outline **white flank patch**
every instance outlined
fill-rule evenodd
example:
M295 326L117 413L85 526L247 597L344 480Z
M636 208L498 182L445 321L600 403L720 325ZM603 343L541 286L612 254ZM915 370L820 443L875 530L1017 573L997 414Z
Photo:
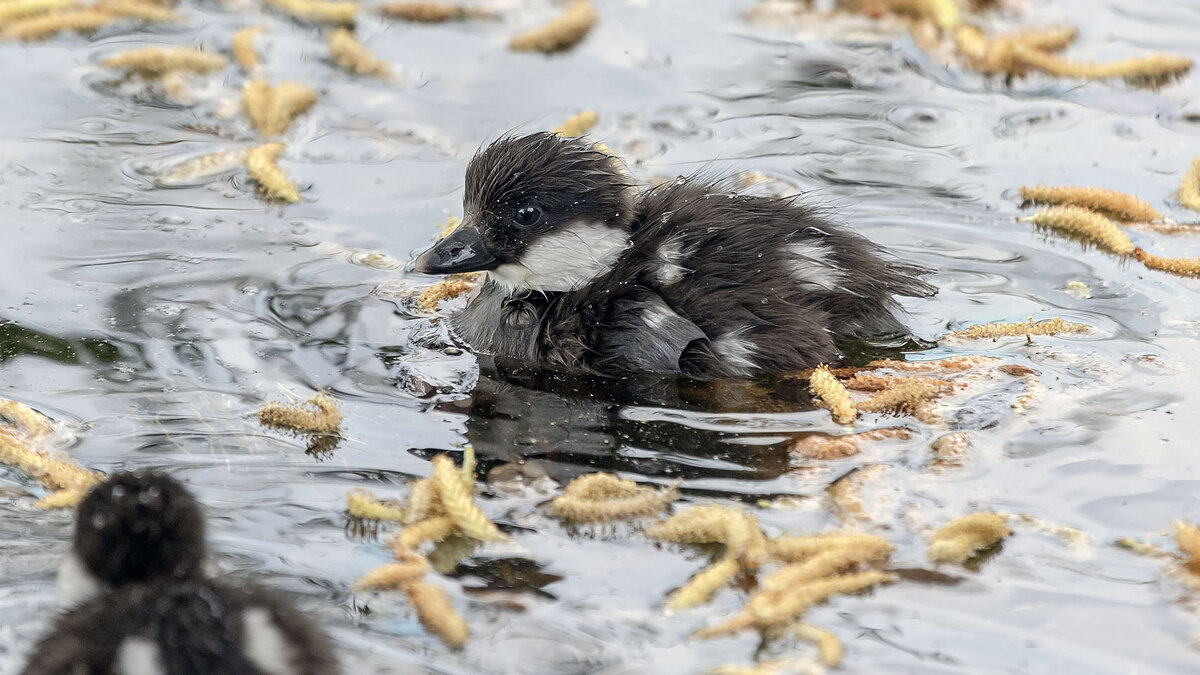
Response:
M293 671L294 654L284 635L275 624L269 612L263 608L247 609L243 616L243 649L248 659L261 670L269 675L290 675Z
M117 652L115 673L119 675L163 675L166 671L158 645L149 639L141 637L131 637L125 639L120 645Z
M714 352L722 357L724 363L739 376L749 376L759 368L753 358L756 350L755 345L748 339L742 336L748 329L740 328L729 332L712 342Z
M846 280L845 274L834 265L829 259L829 249L822 244L807 242L786 244L785 249L797 258L791 262L793 274L804 283L812 285L831 291L837 290L840 285Z
M660 265L655 273L657 280L664 284L671 284L680 280L683 276L691 271L680 264L684 258L690 255L690 251L684 251L681 240L677 237L672 237L661 244L656 253L656 258Z
M98 579L87 570L83 563L75 553L70 553L59 568L56 580L56 592L59 608L68 608L76 606L97 596L103 589Z
M628 236L625 231L594 222L575 222L541 237L528 246L517 263L504 264L488 273L498 282L516 288L544 291L568 291L577 289L608 271L629 245Z

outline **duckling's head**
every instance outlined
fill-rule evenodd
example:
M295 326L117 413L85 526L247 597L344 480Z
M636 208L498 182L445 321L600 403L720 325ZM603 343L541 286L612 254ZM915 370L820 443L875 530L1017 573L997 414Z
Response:
M416 260L416 270L431 274L485 271L496 281L516 288L546 291L571 291L608 270L628 245L636 189L620 161L583 140L563 138L548 132L500 139L477 154L467 166L463 223Z
M116 473L91 490L79 505L73 545L75 554L84 568L100 582L112 587L164 577L189 578L202 576L206 556L203 515L195 499L179 482L164 474L151 471Z

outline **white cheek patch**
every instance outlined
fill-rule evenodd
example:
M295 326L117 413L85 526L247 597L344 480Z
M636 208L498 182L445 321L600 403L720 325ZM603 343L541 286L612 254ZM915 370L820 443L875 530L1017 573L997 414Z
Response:
M58 606L65 609L79 605L99 595L103 589L101 582L87 570L85 566L75 553L70 553L60 566L56 579L56 593Z
M282 631L277 627L268 610L260 607L246 610L243 616L243 649L247 658L262 671L268 675L291 675L294 671L293 665L295 656Z
M804 284L811 285L830 291L836 291L846 280L846 275L829 259L830 251L825 245L809 242L799 242L785 245L787 252L794 256L794 260L789 261L794 275Z
M166 671L158 645L149 639L140 637L131 637L123 640L118 649L114 672L118 675L164 675Z
M546 291L565 291L576 290L609 270L629 246L628 234L623 230L594 222L575 222L546 234L528 246L517 263L504 264L488 273L499 283L516 288Z

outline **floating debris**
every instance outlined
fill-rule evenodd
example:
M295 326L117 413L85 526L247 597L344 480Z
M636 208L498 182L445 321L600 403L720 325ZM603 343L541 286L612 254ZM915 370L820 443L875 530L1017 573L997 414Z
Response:
M291 203L297 202L301 199L298 185L287 176L277 163L278 159L284 148L282 143L274 142L255 147L246 153L245 162L249 176L258 182L260 191L268 198Z
M735 577L741 568L736 557L727 555L717 562L695 574L685 584L670 595L666 604L665 609L669 611L676 611L693 607L707 603L718 590L727 586Z
M267 4L303 23L331 25L351 25L355 24L358 3L323 0L264 0Z
M819 399L815 403L819 406L830 411L834 421L840 424L852 424L857 416L858 412L854 401L844 386L833 376L826 364L815 369L810 377L810 392Z
M959 466L966 455L972 444L970 432L961 431L943 434L933 441L930 445L931 456L930 461L931 465L939 467L948 467Z
M889 439L907 439L911 437L911 431L903 427L890 427L849 434L835 435L823 433L808 434L793 441L788 448L790 454L812 459L824 460L844 458L860 454L863 444Z
M861 493L866 484L877 480L891 471L889 466L882 464L872 464L859 467L841 477L827 487L826 492L832 503L840 521L848 525L865 522L871 519L863 503Z
M1093 210L1113 218L1125 221L1146 222L1161 220L1163 216L1148 203L1132 195L1105 188L1069 186L1051 186L1039 185L1034 187L1022 187L1020 193L1026 203L1064 205L1076 206Z
M20 402L0 398L0 415L9 422L0 424L0 463L10 466L25 474L52 492L34 503L37 507L47 509L74 508L91 487L98 483L103 478L102 474L82 468L70 457L52 452L41 444L54 430L49 419Z
M1069 322L1061 318L1053 318L1034 322L1031 316L1027 321L1010 323L991 323L976 325L949 334L942 339L972 340L987 339L996 340L1003 337L1010 337L1053 336L1061 334L1084 333L1091 329L1088 326Z
M171 186L188 184L208 180L220 175L228 173L237 169L244 165L247 153L243 150L214 152L202 155L176 163L156 175L156 181L161 184Z
M48 13L52 11L73 7L75 4L74 0L9 0L0 4L0 25L9 23L17 20Z
M313 88L296 82L284 81L272 88L266 80L256 79L247 82L242 89L242 107L247 117L255 128L266 137L275 136L285 133L295 119L306 112L316 101L317 95Z
M926 423L935 423L938 417L928 405L937 398L953 389L953 385L943 384L937 380L920 378L897 378L894 385L875 394L869 398L856 404L859 412L912 416Z
M464 535L483 541L499 541L507 538L486 516L474 501L473 490L475 484L472 480L469 485L450 458L445 455L439 455L432 460L434 470L432 478L441 506L457 527Z
M0 418L15 426L20 433L32 440L40 440L54 432L54 428L49 418L24 404L13 400L5 399L0 399Z
M802 562L833 552L842 552L854 560L865 561L869 560L878 561L886 560L894 550L894 546L886 540L875 535L839 532L828 532L819 534L799 535L784 535L768 540L767 544L770 557L775 560L790 563Z
M1178 197L1181 205L1190 210L1196 211L1200 211L1200 156L1192 160L1189 170L1185 174L1181 182L1178 192Z
M382 78L390 78L393 73L390 65L374 56L356 39L351 31L345 28L338 28L330 33L328 37L328 47L333 61L353 74L372 76Z
M646 527L645 533L649 538L661 541L696 544L707 543L717 543L726 545L726 555L734 557L746 572L754 572L768 558L767 541L755 517L738 509L714 505L703 505L694 507Z
M407 584L405 591L423 627L452 649L461 649L469 639L470 633L465 621L456 613L445 591L422 581Z
M1200 258L1196 257L1185 258L1181 257L1168 257L1153 255L1139 247L1134 250L1134 257L1149 269L1157 270L1184 277L1200 277Z
M161 5L141 0L101 0L92 7L98 10L107 12L117 17L133 18L148 22L159 22L172 20L179 17L175 12Z
M255 26L241 29L235 32L231 42L231 51L235 61L249 74L257 75L263 65L252 45L254 40L258 35L264 34L267 30L265 26Z
M155 75L160 75L168 71L185 71L199 73L204 73L222 70L226 64L226 59L222 56L187 47L147 47L139 49L123 51L108 57L101 62L102 67Z
M589 0L575 0L562 14L542 26L514 36L510 40L510 48L516 51L539 51L545 53L553 53L571 48L584 39L596 21L597 16L594 8Z
M1013 47L1013 56L1025 65L1058 77L1069 77L1089 80L1122 79L1134 86L1158 87L1180 78L1194 66L1192 59L1177 55L1160 53L1103 63L1072 61L1057 55L1016 43Z
M550 506L551 515L573 523L608 522L652 515L663 510L678 497L675 487L668 487L658 490L607 473L596 473L577 477L564 488L562 494L553 500Z
M347 512L352 517L369 520L385 520L399 522L404 522L405 516L404 510L394 503L381 501L365 489L356 489L347 494Z
M452 299L472 291L478 283L479 273L462 273L448 276L443 280L428 287L418 296L417 305L421 311L431 314L436 313L442 301Z
M398 562L386 564L371 570L355 584L356 591L373 590L402 590L410 584L421 579L429 569L428 561L422 556L412 553L407 553Z
M499 17L495 13L482 9L438 2L389 2L380 5L378 9L382 15L388 18L413 22L432 23L471 19L494 19Z
M114 11L120 8L109 5L102 9L98 4L92 8L75 10L55 11L11 22L0 31L0 38L28 41L46 39L62 32L91 33L111 23L128 18L144 21L163 21L173 19L177 16L169 10L151 7L149 12L153 18Z
M980 512L958 518L938 530L934 535L928 549L929 559L934 562L948 562L962 564L982 550L992 547L1013 533L1002 514Z
M792 633L797 637L816 644L823 664L828 667L833 668L840 666L844 659L845 651L841 640L831 632L809 624L800 623L792 628Z
M589 132L598 122L598 114L592 110L585 110L571 116L562 124L554 129L552 133L563 137L574 138L583 136Z
M291 404L269 403L261 407L257 413L258 420L263 426L303 433L333 434L338 432L343 418L338 402L326 393L322 392L305 401Z
M441 542L455 533L457 528L454 520L448 516L431 516L419 521L406 527L394 541L394 546L398 549L416 550L424 544Z
M1123 256L1133 255L1134 246L1128 235L1112 221L1104 216L1091 210L1075 206L1058 206L1038 210L1033 216L1017 219L1020 222L1031 222L1038 226L1061 231L1077 236L1111 253Z

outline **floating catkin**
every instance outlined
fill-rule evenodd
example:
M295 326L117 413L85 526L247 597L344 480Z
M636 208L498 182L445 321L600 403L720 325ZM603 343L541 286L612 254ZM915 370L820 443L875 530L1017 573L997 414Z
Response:
M498 541L506 538L475 503L473 497L461 475L450 458L444 455L439 455L433 459L433 482L437 489L442 506L458 528L465 535L483 541Z
M840 424L852 424L857 415L857 410L853 400L844 386L832 375L827 365L823 365L814 370L810 378L810 392L819 398L816 404L830 411L834 421Z
M1191 69L1193 62L1190 58L1171 54L1154 54L1104 63L1074 61L1040 50L1018 44L1013 47L1014 57L1020 62L1056 76L1078 78L1092 80L1120 78L1134 85L1159 86L1183 76Z
M392 2L379 5L379 10L382 15L389 18L413 22L430 23L435 23L476 18L496 18L495 13L476 8L438 2Z
M9 399L0 399L0 417L12 424L23 434L33 440L38 440L53 433L54 428L49 418L34 410L25 404Z
M856 560L884 560L893 552L894 548L888 541L875 535L832 532L812 535L784 535L768 540L768 552L772 559L790 563L801 562L830 551L848 551Z
M1018 219L1019 222L1031 222L1038 226L1061 231L1080 237L1111 253L1124 256L1133 254L1134 245L1127 234L1108 218L1096 212L1076 206L1057 206L1039 210L1030 217Z
M1189 170L1185 174L1181 182L1177 195L1181 205L1188 209L1195 211L1200 211L1200 156L1192 160Z
M74 0L9 0L0 4L0 24L6 24L13 21L43 14L53 11L74 6Z
M245 151L223 151L202 155L179 162L173 165L156 175L156 180L162 185L180 185L210 179L243 166L245 159Z
M255 26L241 29L235 32L231 41L231 51L235 61L248 73L252 75L257 74L263 65L254 49L253 42L255 37L266 32L266 28L262 26Z
M417 305L420 310L426 313L436 313L441 302L445 300L453 299L471 291L475 287L478 277L477 273L454 274L428 287L421 293L417 300Z
M893 438L906 439L911 437L911 431L902 427L890 427L871 430L857 433L837 435L821 433L808 434L792 442L787 448L790 454L812 459L825 460L843 458L855 455L861 451L863 444Z
M1089 326L1069 322L1058 317L1035 322L1031 318L1024 322L1004 323L991 323L972 326L966 329L953 332L946 337L960 340L997 339L1004 337L1029 336L1054 336L1059 334L1082 333L1089 331Z
M337 432L342 420L342 414L336 400L324 393L318 393L308 400L298 404L269 403L260 408L257 414L260 423L265 426L299 432L331 434Z
M258 184L261 192L268 198L291 203L297 202L301 199L298 185L288 177L278 165L277 161L284 148L282 143L275 142L265 144L254 148L247 152L245 162L248 173Z
M370 590L394 590L403 589L422 578L428 569L428 563L423 557L414 555L409 558L399 562L384 564L368 572L355 585L355 589L359 591Z
M712 595L725 586L735 577L740 568L738 560L734 556L727 555L719 561L695 574L686 584L672 593L666 604L666 610L671 611L676 611L700 605L708 602Z
M890 467L883 464L871 464L858 468L836 480L826 488L826 492L836 511L840 520L847 524L871 520L863 503L861 493L866 484L879 478L890 471Z
M204 52L195 48L179 47L146 47L146 48L124 51L104 59L100 64L104 67L148 74L161 74L167 71L182 71L203 73L221 70L226 66L226 59L220 55Z
M585 110L571 116L562 124L554 129L553 133L560 136L570 138L580 137L588 133L598 122L598 114L592 110Z
M373 520L386 520L400 522L404 522L405 515L403 509L393 504L386 503L377 499L368 491L364 489L356 489L347 494L347 511L352 517Z
M1004 516L999 514L982 512L967 515L954 520L937 531L934 535L928 549L928 558L934 562L948 562L961 564L980 551L996 544L1013 533Z
M445 592L441 589L421 581L408 584L405 588L409 601L415 610L419 620L426 630L440 639L445 645L454 649L461 649L469 639L469 629L461 617L456 613Z
M12 430L0 425L0 463L14 467L52 492L34 504L40 508L50 509L69 508L78 504L89 488L101 481L101 474L81 468L69 457L53 455L50 451L36 446L37 442L51 432L52 428L48 419L19 402L0 399L0 413L14 425Z
M270 86L265 80L257 79L249 81L243 85L242 96L242 108L252 125L265 136L274 136L285 133L294 120L309 109L316 101L316 90L300 83L285 81L274 87Z
M726 543L730 519L742 517L742 512L728 507L712 505L700 505L675 514L665 520L648 525L644 534L653 539L678 543Z
M1134 250L1134 257L1148 268L1184 277L1200 277L1200 258L1195 257L1187 258L1158 256L1149 253L1139 247Z
M679 496L674 486L658 490L649 487L639 486L631 481L604 474L594 474L577 478L564 489L564 493L552 501L549 511L551 515L573 523L606 522L649 516L662 511Z
M1177 547L1184 557L1184 563L1190 572L1195 573L1200 570L1200 530L1195 526L1177 520L1174 524Z
M395 546L399 549L415 550L425 543L434 543L442 541L452 535L457 530L455 521L450 516L433 516L409 525L395 538Z
M353 25L355 21L357 2L348 2L317 0L265 0L268 4L285 13L297 20L304 23L334 25Z
M1030 203L1078 206L1101 212L1109 216L1123 221L1144 222L1161 220L1163 216L1148 203L1132 195L1105 188L1070 186L1051 186L1039 185L1032 187L1022 187L1020 192L1023 199Z
M61 32L72 32L85 33L92 32L116 20L118 17L108 12L92 9L82 9L70 11L57 11L14 21L0 31L0 38L29 41L45 39Z
M328 37L328 46L332 60L347 70L355 74L386 78L392 76L392 70L390 65L371 54L354 36L348 29L338 28L330 33Z
M792 629L792 633L797 637L816 644L823 664L828 667L833 668L840 666L844 659L844 647L840 639L831 632L803 622Z
M116 17L131 18L149 22L159 22L172 20L179 17L176 13L164 7L139 0L101 0L93 6L94 9L106 12Z
M542 26L514 36L510 39L510 48L516 51L540 51L546 53L551 53L568 49L583 40L598 18L590 0L576 0L560 15Z

